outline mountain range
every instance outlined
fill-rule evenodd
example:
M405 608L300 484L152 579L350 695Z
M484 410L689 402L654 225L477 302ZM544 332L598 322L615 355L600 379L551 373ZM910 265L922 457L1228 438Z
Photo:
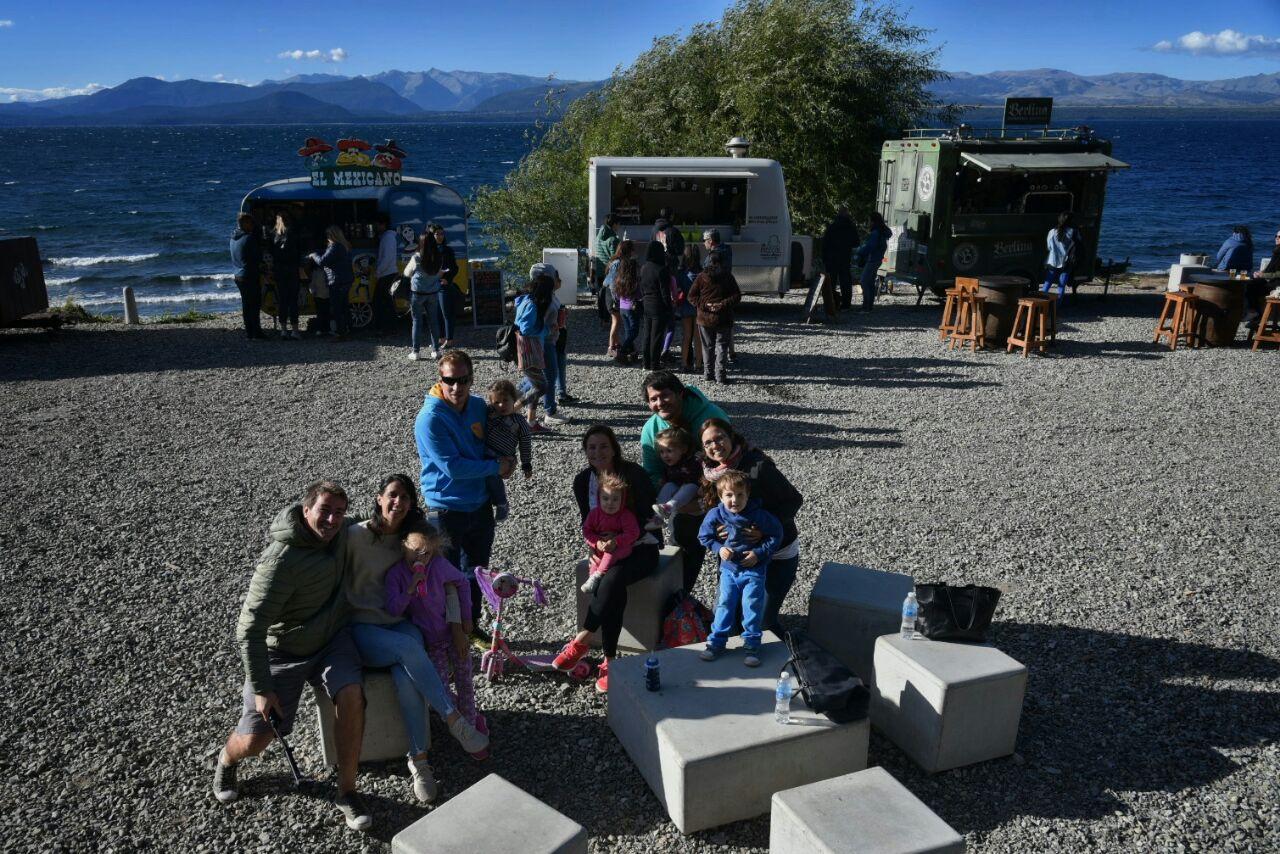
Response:
M150 77L136 78L92 94L35 102L0 104L0 125L85 125L292 123L530 119L545 114L547 91L555 89L561 106L604 85L605 81L561 81L518 74L432 70L412 72L393 70L367 76L308 74L250 85L192 80L166 81ZM930 88L942 101L967 106L998 105L1007 97L1052 96L1058 106L1099 107L1243 108L1280 109L1280 73L1211 81L1187 81L1156 74L1126 73L1086 76L1050 68L977 74L953 72Z

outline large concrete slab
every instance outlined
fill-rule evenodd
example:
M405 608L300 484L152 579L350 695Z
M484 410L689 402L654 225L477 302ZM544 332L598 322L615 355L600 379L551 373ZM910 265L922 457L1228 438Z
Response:
M713 663L699 660L702 643L659 652L662 690L650 693L644 688L643 656L620 657L611 664L608 715L609 725L681 833L688 833L767 813L774 792L865 768L869 731L868 720L838 725L808 710L798 695L793 701L793 724L781 725L774 720L775 685L788 656L785 645L771 632L764 632L760 668L745 667L739 638L730 639L727 653Z
M902 604L914 587L913 576L853 565L828 562L823 564L809 601L809 636L847 666L869 686L874 685L874 649L877 637L900 630Z
M364 673L365 723L360 762L376 762L405 758L411 750L406 735L393 681L389 671L365 669ZM336 768L337 754L335 735L335 717L333 705L323 690L312 688L319 714L319 728L325 765ZM428 726L427 738L429 744L430 732Z
M657 649L661 641L661 628L666 608L672 597L683 585L681 550L678 546L668 546L661 550L657 570L627 587L628 600L618 645L621 651L636 652ZM578 625L582 626L592 594L583 594L580 588L587 578L587 560L578 562L576 570ZM597 631L591 638L591 644L597 648L602 643Z
M770 824L770 854L964 854L964 839L882 767L874 767L862 771L773 794Z
M495 773L491 774L436 808L429 814L398 833L392 840L393 854L587 854L587 834L583 827Z
M1008 755L1014 751L1027 678L1027 667L991 646L940 642L923 639L904 640L895 634L878 638L875 649L876 686L872 690L871 716L874 725L924 769L931 773Z

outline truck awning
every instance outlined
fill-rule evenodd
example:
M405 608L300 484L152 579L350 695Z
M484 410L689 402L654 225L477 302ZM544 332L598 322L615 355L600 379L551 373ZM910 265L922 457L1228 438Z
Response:
M987 172L1076 171L1089 171L1127 169L1130 165L1101 153L1078 152L1056 153L975 153L962 152L962 160Z
M620 177L680 177L718 179L753 179L759 177L759 173L747 171L724 171L709 169L694 169L652 168L646 169L609 170L609 174Z

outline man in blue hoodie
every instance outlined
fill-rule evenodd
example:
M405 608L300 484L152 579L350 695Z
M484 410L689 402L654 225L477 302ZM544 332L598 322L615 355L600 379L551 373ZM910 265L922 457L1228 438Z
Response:
M445 556L465 574L472 575L472 618L478 634L481 595L473 574L474 567L489 565L495 529L494 512L484 479L495 474L505 479L515 470L515 458L487 459L484 442L488 406L481 397L471 394L474 378L472 361L466 351L448 350L438 360L439 382L429 390L415 421L415 438L421 464L421 486L425 503L439 514L440 523L451 541Z
M242 311L246 335L250 340L266 338L261 330L260 315L262 295L260 277L262 250L253 216L242 212L237 218L237 227L231 236L229 245L234 279L242 299Z

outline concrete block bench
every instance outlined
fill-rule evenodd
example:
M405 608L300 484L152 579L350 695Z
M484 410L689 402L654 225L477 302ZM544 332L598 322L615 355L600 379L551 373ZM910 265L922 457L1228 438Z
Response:
M657 569L648 576L627 587L628 600L618 644L620 650L631 652L651 650L659 647L665 610L672 596L683 587L683 575L681 549L677 546L667 546L661 550ZM581 593L580 587L588 577L588 562L584 559L577 564L576 572L578 626L583 623L592 594ZM597 631L590 640L594 647L599 647L601 642Z
M395 835L392 840L392 854L542 854L587 854L587 834L583 827L496 774L490 774Z
M991 646L902 639L896 634L878 638L875 648L876 684L872 690L871 715L872 723L925 770L932 773L1004 756L1014 751L1027 678L1027 667Z
M840 563L825 562L809 599L809 636L847 666L869 686L874 685L874 650L877 637L900 630L903 601L914 588L913 578L907 575Z
M798 696L792 702L793 724L781 725L774 720L775 687L788 655L785 644L769 631L764 633L758 669L744 666L740 638L729 639L728 652L712 663L698 659L703 643L659 652L662 690L651 693L644 688L644 656L617 658L611 666L607 716L609 725L681 833L689 833L768 813L774 792L865 768L869 733L868 720L839 725L809 710Z
M409 743L406 737L394 683L389 671L384 669L364 669L365 721L360 762L377 762L405 758L409 751ZM336 767L338 763L335 735L335 713L333 705L323 690L312 686L319 713L319 727L325 766ZM428 727L427 737L429 742L430 732Z
M883 768L875 767L854 773L776 793L772 799L769 854L964 854L964 839Z

